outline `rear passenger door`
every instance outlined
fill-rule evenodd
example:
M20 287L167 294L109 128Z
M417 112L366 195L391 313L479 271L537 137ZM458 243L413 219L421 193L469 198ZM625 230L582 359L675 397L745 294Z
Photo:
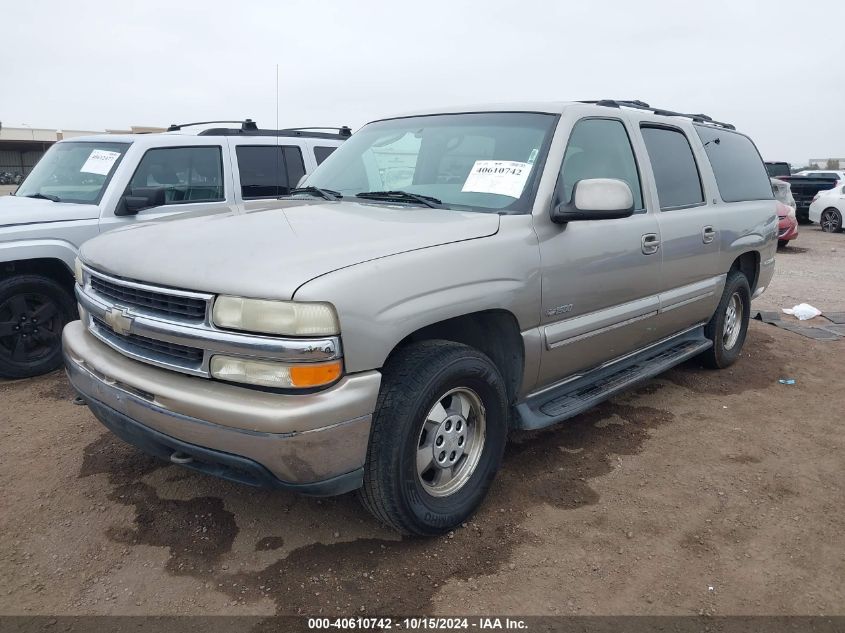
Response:
M651 167L659 209L658 218L661 239L662 265L658 316L648 322L648 336L650 341L656 341L708 320L712 314L724 281L724 272L720 266L719 222L713 205L708 204L699 163L686 132L681 128L662 124L642 123L640 129Z
M259 144L239 144L234 147L234 165L237 194L241 201L272 199L289 194L291 189L295 188L306 172L301 148L296 145L270 144Z

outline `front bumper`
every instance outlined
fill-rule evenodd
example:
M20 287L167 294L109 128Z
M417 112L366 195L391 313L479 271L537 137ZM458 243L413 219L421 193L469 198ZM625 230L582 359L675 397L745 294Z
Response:
M322 495L339 494L360 487L372 416L382 376L376 371L347 376L325 391L302 395L276 394L179 374L129 359L105 345L88 332L79 320L66 326L63 336L65 362L71 383L89 405L93 414L119 437L149 453L210 474L253 485L289 488L305 494Z

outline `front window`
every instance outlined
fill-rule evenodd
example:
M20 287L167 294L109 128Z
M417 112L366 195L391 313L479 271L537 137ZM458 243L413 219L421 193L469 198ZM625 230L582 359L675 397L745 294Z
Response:
M220 146L157 148L148 150L140 162L129 184L128 193L155 188L164 188L166 205L218 201L224 200L222 154Z
M345 197L370 192L398 191L435 198L447 207L480 211L519 213L530 212L551 135L558 117L550 114L497 112L413 117L371 123L360 130L334 152L307 180L305 185L338 192Z
M101 198L106 185L129 146L127 143L94 142L81 142L62 142L54 144L39 161L33 170L16 191L16 196L27 197L42 197L61 202L97 204Z

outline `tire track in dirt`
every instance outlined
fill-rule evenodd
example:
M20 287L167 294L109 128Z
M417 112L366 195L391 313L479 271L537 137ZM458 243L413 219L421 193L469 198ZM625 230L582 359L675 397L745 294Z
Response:
M237 604L247 604L264 598L275 601L277 614L316 614L331 615L403 613L430 614L433 597L446 580L472 578L496 573L507 563L516 547L536 538L520 526L529 509L543 503L570 510L599 500L588 481L612 471L611 455L631 455L641 451L652 427L673 421L672 413L650 407L610 401L560 426L547 430L514 434L507 448L504 466L483 507L470 522L446 536L434 539L362 539L349 542L313 543L297 549L261 570L229 573L221 563L232 550L239 522L249 522L249 516L236 516L225 509L224 498L205 496L186 500L162 498L156 489L141 479L159 468L173 469L169 464L147 457L107 433L86 448L80 478L104 473L112 486L111 501L135 508L134 525L112 526L106 533L112 540L130 546L140 544L168 547L167 573L205 580ZM254 547L264 550L281 547L283 537L276 534L259 539ZM331 508L325 508L324 522L332 522ZM644 388L653 392L660 385L650 384Z

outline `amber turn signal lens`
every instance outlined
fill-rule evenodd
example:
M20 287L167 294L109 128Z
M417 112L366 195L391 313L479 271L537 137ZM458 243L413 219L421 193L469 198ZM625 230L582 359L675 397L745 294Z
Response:
M338 360L328 363L295 365L290 367L290 379L293 386L299 388L315 387L330 384L339 378L342 373L342 362Z

